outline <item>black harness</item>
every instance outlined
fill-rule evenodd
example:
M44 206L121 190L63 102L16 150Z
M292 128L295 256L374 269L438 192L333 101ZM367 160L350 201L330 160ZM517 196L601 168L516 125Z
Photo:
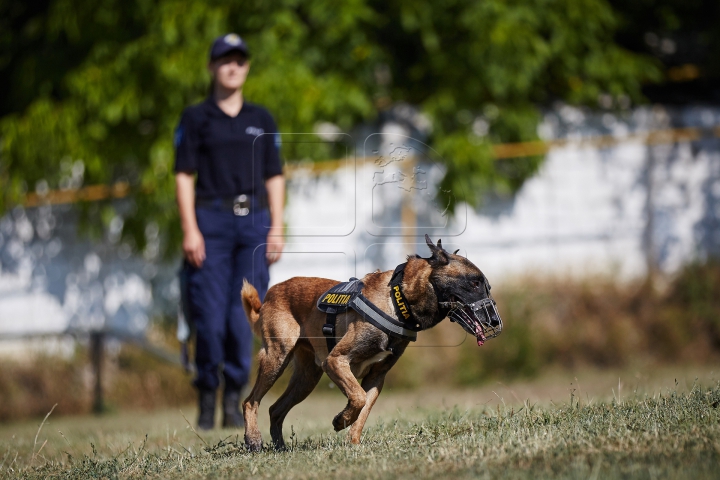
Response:
M326 339L329 354L337 344L336 330L336 318L338 314L344 313L350 308L359 314L363 319L390 336L399 339L409 341L417 341L417 332L423 329L413 315L401 287L406 262L396 268L390 281L391 295L397 316L397 320L388 315L370 301L361 293L364 285L359 279L353 277L349 281L338 284L320 296L317 303L317 308L326 313L326 322L321 329Z

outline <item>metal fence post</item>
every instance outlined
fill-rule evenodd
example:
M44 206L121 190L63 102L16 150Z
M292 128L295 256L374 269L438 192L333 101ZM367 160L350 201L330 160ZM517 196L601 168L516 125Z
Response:
M646 192L645 206L646 216L646 221L643 236L643 244L645 251L645 256L648 282L653 285L659 269L655 235L655 192L656 188L655 179L655 169L656 163L655 152L653 146L647 146L647 158L645 168Z
M94 331L90 333L90 353L95 382L93 394L93 405L92 409L94 413L99 414L104 411L104 406L102 384L102 370L104 358L104 332L100 331Z

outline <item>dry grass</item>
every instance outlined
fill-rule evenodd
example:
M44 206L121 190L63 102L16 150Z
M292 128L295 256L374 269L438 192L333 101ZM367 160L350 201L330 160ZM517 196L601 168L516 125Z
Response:
M217 430L196 438L178 410L134 414L124 413L102 417L49 418L38 435L39 421L0 427L0 478L227 478L250 477L315 478L433 478L450 476L464 478L716 478L720 472L720 387L709 369L682 370L667 368L656 371L581 371L574 374L555 372L540 379L464 390L425 389L417 392L391 390L382 394L360 447L347 444L344 433L332 433L329 419L345 404L341 395L317 392L290 414L284 431L292 447L286 452L267 451L252 455L242 448L242 431ZM196 412L184 411L190 421ZM267 426L267 417L261 419L263 428Z
M85 412L89 409L90 401L88 389L84 386L82 365L71 361L60 361L54 358L40 356L28 361L13 361L3 359L0 371L0 422L14 419L44 415L54 404L59 403L55 414L69 414Z
M0 422L44 416L53 405L58 404L54 415L63 415L85 413L91 411L93 376L88 361L88 355L84 348L78 347L76 354L69 359L39 355L29 359L19 360L3 359L0 371ZM120 408L147 409L186 404L195 398L189 376L176 366L170 365L147 354L135 347L125 345L117 356L108 359L104 368L104 391L107 408L111 410Z

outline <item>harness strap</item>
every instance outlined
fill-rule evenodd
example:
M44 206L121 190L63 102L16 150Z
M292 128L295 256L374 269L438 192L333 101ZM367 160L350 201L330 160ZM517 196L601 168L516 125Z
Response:
M349 282L341 283L336 285L326 292L318 299L317 308L326 313L326 321L322 328L323 335L326 339L328 352L332 351L337 343L336 323L338 314L346 312L349 307L356 312L364 319L388 335L392 337L407 341L417 341L417 333L421 328L410 311L409 306L399 285L402 283L404 264L397 267L390 284L392 286L391 295L399 319L396 319L386 313L361 294L363 283L356 278L351 278Z
M372 324L388 335L404 340L417 341L417 332L412 330L407 329L405 325L385 313L360 293L350 302L350 307Z
M326 321L322 328L322 332L326 339L327 347L330 353L337 344L336 327L337 314L346 312L352 299L359 294L363 286L361 281L353 277L348 282L340 283L336 285L326 292L318 299L317 308L326 313Z
M337 342L335 331L336 324L337 310L334 308L329 308L326 312L326 322L322 328L322 332L326 339L328 353L333 350Z
M422 329L412 312L409 304L402 290L402 284L404 277L404 270L408 262L398 265L394 271L390 281L387 285L391 287L391 297L397 317L402 321L404 320L403 326L409 330L418 331Z

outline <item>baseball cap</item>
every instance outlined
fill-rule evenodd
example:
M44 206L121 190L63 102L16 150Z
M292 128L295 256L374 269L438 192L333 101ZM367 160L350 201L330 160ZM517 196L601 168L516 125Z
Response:
M237 51L243 54L248 58L250 57L250 53L246 43L244 41L240 36L234 33L230 33L219 37L214 41L210 51L210 60L213 61L226 55L234 51Z

